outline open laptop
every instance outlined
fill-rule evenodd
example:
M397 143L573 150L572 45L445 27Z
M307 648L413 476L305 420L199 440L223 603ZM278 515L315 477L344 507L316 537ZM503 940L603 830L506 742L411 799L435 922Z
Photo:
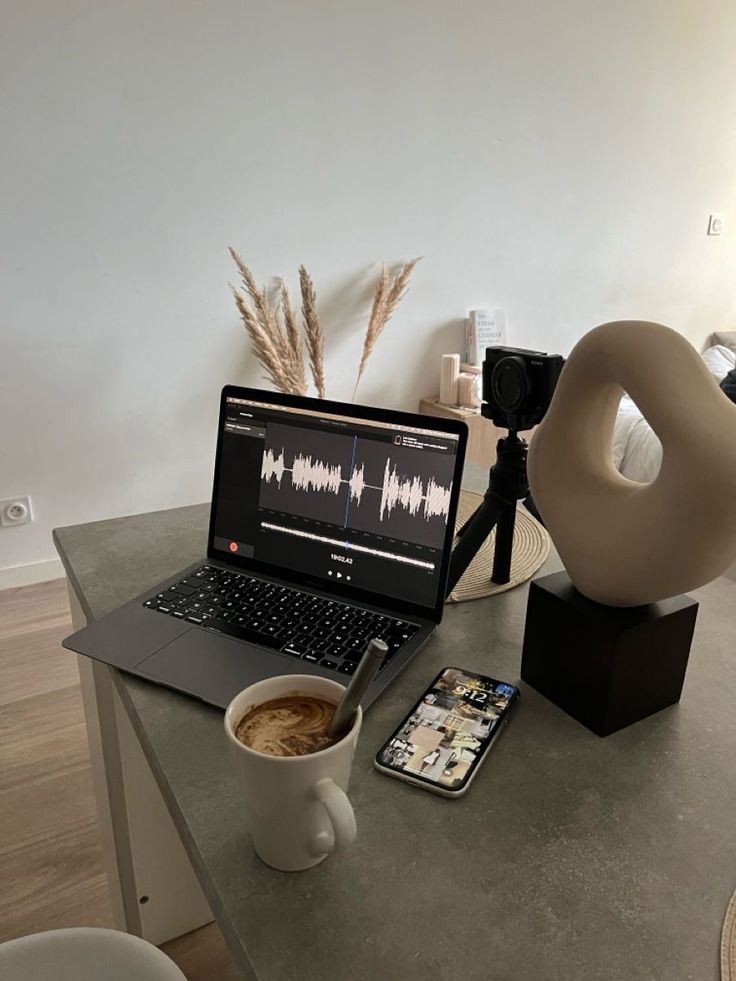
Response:
M229 386L222 391L207 556L64 640L64 647L224 708L238 691L261 679L291 673L315 674L347 682L371 637L382 637L390 651L363 704L370 704L427 641L441 619L467 435L464 422Z

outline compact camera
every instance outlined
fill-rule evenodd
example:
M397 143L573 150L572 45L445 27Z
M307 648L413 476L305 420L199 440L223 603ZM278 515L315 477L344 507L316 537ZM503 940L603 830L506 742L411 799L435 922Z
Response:
M500 346L487 348L483 368L483 403L480 411L499 428L507 428L517 432L530 429L542 420L551 402L559 376L564 364L564 358L560 355L549 355L542 352Z

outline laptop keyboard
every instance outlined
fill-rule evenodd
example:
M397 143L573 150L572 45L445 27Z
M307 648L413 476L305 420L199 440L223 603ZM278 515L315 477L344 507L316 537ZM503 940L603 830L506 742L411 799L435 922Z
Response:
M190 573L174 585L145 601L144 606L160 612L348 675L353 673L370 639L377 637L385 641L389 649L382 669L415 634L420 627L415 624L243 574L205 565Z

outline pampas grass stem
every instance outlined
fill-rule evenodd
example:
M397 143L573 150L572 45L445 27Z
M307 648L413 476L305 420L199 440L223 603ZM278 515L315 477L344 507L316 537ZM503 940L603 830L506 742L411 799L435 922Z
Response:
M384 264L377 285L364 343L363 349L351 401L355 401L358 387L369 359L377 342L401 299L405 296L413 269L421 257L415 257L401 266L392 283L389 284L389 277Z
M307 350L314 383L319 397L324 399L325 393L324 360L324 334L317 314L316 303L316 293L313 282L303 264L299 269L300 286L302 298L302 313L304 325Z

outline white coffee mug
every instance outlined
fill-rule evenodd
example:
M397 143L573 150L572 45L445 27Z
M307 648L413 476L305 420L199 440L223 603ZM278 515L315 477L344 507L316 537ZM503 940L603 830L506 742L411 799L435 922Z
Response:
M337 704L345 689L337 682L315 676L291 675L263 680L235 695L225 713L225 728L233 762L238 771L243 789L248 825L257 855L268 865L281 871L295 871L310 868L318 864L332 852L349 846L356 837L356 823L351 805L346 795L353 758L363 715L359 708L351 730L336 743L320 751L302 756L284 757L262 754L242 744L235 736L237 726L249 710L260 704L290 695L310 695Z

